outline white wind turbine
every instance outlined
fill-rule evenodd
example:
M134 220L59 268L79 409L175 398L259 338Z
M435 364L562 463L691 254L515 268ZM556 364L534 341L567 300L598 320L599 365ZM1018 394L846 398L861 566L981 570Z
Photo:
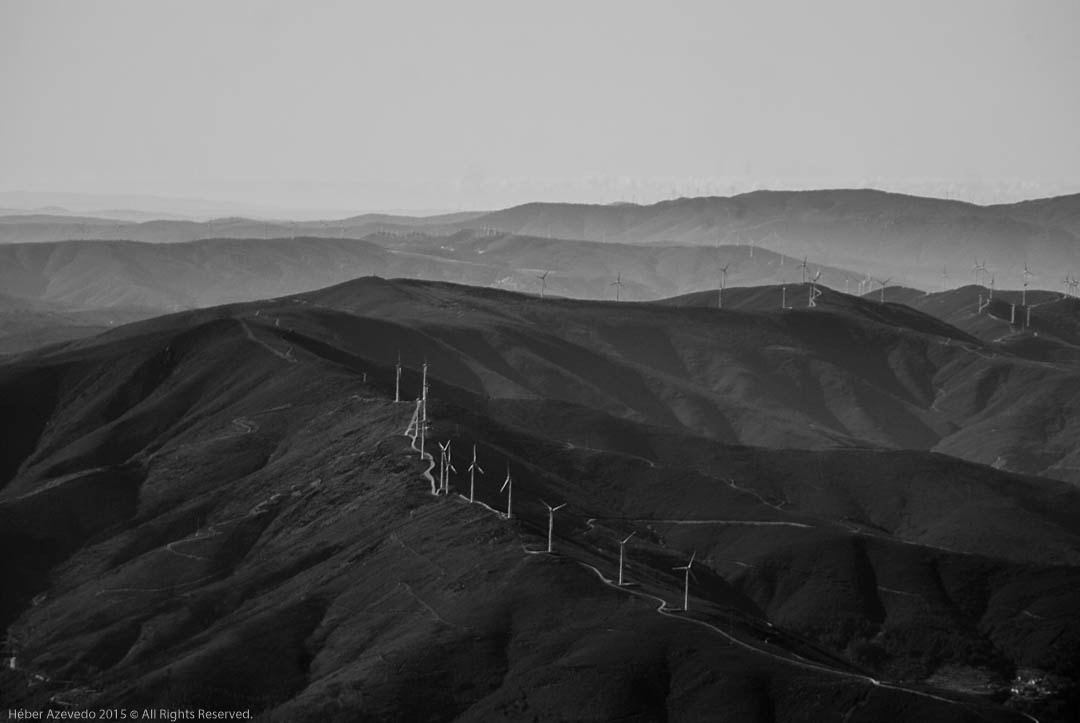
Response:
M811 280L809 295L808 307L812 308L816 307L816 299L824 293L818 288L817 283L821 276L821 271L818 270Z
M473 450L472 460L468 468L470 475L470 482L469 499L470 503L475 502L475 475L478 471L483 476L484 471L477 462L477 453L476 446L474 443Z
M880 284L880 302L883 303L885 302L885 290L887 285L891 280L891 276L883 280L875 279L873 280Z
M542 500L541 501L549 511L548 533L547 540L547 553L553 553L553 526L554 512L566 506L566 502L554 507Z
M400 402L400 387L402 371L400 353L399 351L395 369L395 403Z
M805 255L803 260L798 266L801 270L802 283L806 283L808 275L808 265L807 263L808 259Z
M985 262L980 263L976 257L974 264L972 268L974 272L975 278L975 284L979 286L980 280L980 275L986 273Z
M674 567L673 570L680 570L684 571L684 600L683 611L688 611L689 609L688 603L689 597L689 584L692 565L696 556L696 550L692 555L687 565L683 566Z
M504 489L507 493L507 504L506 519L512 519L512 480L509 463L507 463L507 472L505 480L499 491L503 493Z
M618 582L619 587L624 585L625 550L625 546L631 538L635 536L636 532L633 532L619 543L619 559Z
M1029 278L1035 275L1029 270L1027 263L1025 262L1024 266L1023 277L1022 300L1021 305L1026 307L1026 293L1029 283Z
M440 452L439 461L438 478L437 482L433 483L432 492L433 495L437 495L442 493L444 486L444 482L446 471L446 447L441 443L436 442Z
M618 303L621 299L621 295L620 293L622 285L621 278L621 272L619 272L617 276L617 280L611 283L610 286L615 286L616 290L616 300Z
M947 289L947 284L950 278L947 271L947 267L943 266L941 275L942 281L942 292L945 292Z
M730 263L719 268L720 274L720 284L718 292L718 309L722 309L722 297L723 291L726 287L726 281L727 271Z
M540 282L540 298L544 299L545 295L546 285L546 279L550 271L546 269L544 272L536 274L536 275Z
M439 493L449 495L449 476L451 471L455 473L458 472L452 463L452 458L450 449L452 440L448 440L445 444L439 443L440 451L440 470Z
M420 418L419 422L420 432L420 457L422 460L424 456L425 440L425 436L427 424L426 406L428 386L427 383L427 362L425 361L423 365L422 390L420 400L419 398Z

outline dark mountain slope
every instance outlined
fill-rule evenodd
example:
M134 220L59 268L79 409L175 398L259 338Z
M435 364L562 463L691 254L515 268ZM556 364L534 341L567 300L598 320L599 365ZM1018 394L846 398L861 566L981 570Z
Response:
M586 399L550 400L528 367L497 362L532 337L520 359L576 360L584 353L554 334L513 338L514 330L556 314L596 333L612 371L572 371L611 398L636 381L611 356L622 342L600 323L605 315L646 331L681 317L718 327L716 314L631 305L548 303L504 293L414 282L364 280L295 299L190 312L118 328L97 338L21 357L0 367L0 411L6 440L18 429L23 443L7 452L1 506L6 613L15 662L2 673L5 705L93 703L251 708L284 720L560 718L695 720L705 715L800 720L1020 720L1002 702L1019 667L1033 667L1050 686L1075 678L1080 495L1065 483L1016 476L921 452L770 450L720 445L677 424L651 426L609 415ZM514 522L456 497L434 497L404 430L415 405L393 403L393 357L399 345L410 364L403 382L409 397L420 383L414 361L426 357L431 367L431 441L452 439L457 467L474 442L487 473L476 484L480 501L501 508L499 488L507 462L514 476ZM622 364L678 376L690 334L682 330L671 352ZM1056 697L1008 702L1051 720L1072 710L1063 687ZM540 499L569 503L556 517L554 558L538 554L547 517ZM678 612L682 580L672 569L698 550L689 614ZM632 530L628 589L605 585L617 568L618 540ZM956 671L985 677L995 696L961 692ZM663 408L640 407L630 416L663 418ZM743 317L722 315L719 326L739 328ZM623 451L583 448L612 441ZM946 689L917 682L931 673ZM566 420L554 435L543 419ZM782 318L757 320L785 331Z

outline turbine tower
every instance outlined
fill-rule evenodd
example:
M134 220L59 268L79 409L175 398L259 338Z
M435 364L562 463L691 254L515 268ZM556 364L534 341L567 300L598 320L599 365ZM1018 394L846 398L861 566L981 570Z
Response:
M440 479L438 492L445 495L449 495L449 476L451 471L455 473L458 472L452 463L451 448L451 440L448 440L445 444L439 443L440 451Z
M885 303L885 291L887 284L891 281L891 277L884 280L874 279L876 281L880 284L880 303Z
M444 486L444 480L446 472L446 447L441 443L437 442L440 451L438 475L438 481L433 484L432 494L437 495L442 493Z
M473 450L472 460L468 468L470 475L470 484L469 499L470 503L475 502L475 475L478 471L482 476L485 472L479 465L477 461L477 453L476 446L474 443Z
M974 264L972 268L974 272L975 276L975 284L979 286L980 280L980 275L984 275L988 272L985 265L985 261L980 263L976 257Z
M398 354L396 365L395 388L395 403L400 402L400 388L402 369L401 364L400 351Z
M696 550L692 555L687 565L683 566L674 567L673 570L680 570L684 571L684 600L683 611L688 611L689 609L688 603L689 597L689 584L692 565L696 556Z
M536 275L540 282L540 298L544 299L545 295L546 285L546 279L550 271L546 269L544 272L536 274Z
M619 302L621 295L620 293L622 285L621 278L621 272L619 272L617 276L617 280L611 283L610 286L615 286L616 290L616 301Z
M625 547L628 542L637 532L633 532L619 543L619 559L618 582L619 587L624 585Z
M807 283L808 271L807 257L805 256L799 267L801 269L801 273L802 283Z
M808 308L816 308L816 299L824 293L817 287L817 283L821 276L821 272L820 270L812 277L811 281L809 293Z
M554 512L566 506L566 502L554 507L542 500L541 501L549 511L548 533L547 542L547 551L549 554L553 552L553 526Z
M421 418L420 422L421 430L421 438L420 455L422 459L424 455L425 433L427 425L426 403L428 390L427 377L428 364L425 359L422 369L422 386L420 403L421 405Z
M509 463L507 461L507 472L505 480L499 491L503 493L504 489L507 493L507 504L506 519L512 519L512 480Z
M941 275L942 281L942 292L945 292L947 289L947 285L949 278L948 272L947 271L947 267L943 266Z
M1026 307L1026 293L1029 283L1029 278L1034 275L1029 269L1026 261L1024 265L1023 278L1022 298L1021 305Z
M719 268L720 274L720 284L718 292L718 309L722 309L722 295L726 285L727 270L731 263L728 264Z

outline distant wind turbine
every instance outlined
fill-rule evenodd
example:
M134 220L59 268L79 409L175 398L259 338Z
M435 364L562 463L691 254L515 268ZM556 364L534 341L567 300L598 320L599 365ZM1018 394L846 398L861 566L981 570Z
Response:
M395 403L400 402L400 387L402 371L400 352L399 351L395 369Z
M976 257L974 264L972 268L974 272L975 276L975 284L979 286L980 280L980 276L986 274L987 270L984 262L979 262Z
M549 511L548 533L547 542L547 553L553 553L553 526L554 512L566 506L566 502L554 507L542 500L541 501Z
M692 565L696 557L696 550L692 555L687 565L683 566L674 567L673 570L680 570L684 571L684 600L683 611L689 611L689 589L690 577Z
M942 292L946 292L949 278L948 272L947 271L947 267L943 266L941 275L942 281Z
M621 278L621 272L619 272L617 276L617 280L609 285L616 287L616 300L618 303L621 299L621 295L620 293L622 285Z
M624 585L625 547L628 542L637 532L633 532L619 543L619 559L618 582L619 587Z
M816 299L824 293L818 288L817 283L821 276L821 271L818 270L811 280L809 295L808 307L813 308L817 306Z
M808 270L807 257L805 256L799 267L801 270L802 283L806 283L808 275Z
M728 264L719 268L720 276L720 284L718 292L718 309L722 309L722 298L723 292L726 286L726 281L727 271L730 264Z
M1029 278L1035 275L1029 270L1027 263L1025 261L1023 273L1023 279L1022 298L1021 305L1026 307L1026 293L1029 283Z
M509 463L507 463L507 471L505 480L499 491L503 493L504 489L507 493L507 504L506 519L512 519L512 480Z
M546 281L547 276L550 272L549 270L545 270L544 272L536 274L536 275L540 282L540 298L545 299Z
M477 453L476 446L474 443L473 450L472 460L468 468L470 475L470 486L469 499L470 503L475 502L475 475L478 471L483 476L484 471L477 462Z
M891 277L889 277L884 280L874 279L876 281L880 284L880 302L883 303L885 302L885 291L887 284L891 281Z

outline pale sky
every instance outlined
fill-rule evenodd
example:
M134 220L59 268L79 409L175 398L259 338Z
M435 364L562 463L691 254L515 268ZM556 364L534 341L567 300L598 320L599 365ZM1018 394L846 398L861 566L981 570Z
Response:
M996 193L1030 196L1080 190L1080 2L1027 0L704 2L557 1L319 2L0 0L0 190L157 194L296 207L375 209L491 208L529 200L652 201L672 195L725 194L754 187L873 186L917 191L949 188L954 196Z

